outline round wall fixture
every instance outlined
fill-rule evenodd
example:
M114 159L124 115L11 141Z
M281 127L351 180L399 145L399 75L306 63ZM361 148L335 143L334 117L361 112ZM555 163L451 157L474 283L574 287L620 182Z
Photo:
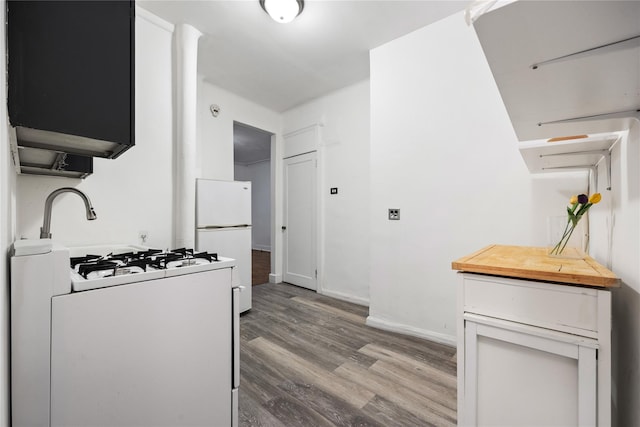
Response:
M216 105L217 104L212 104L210 107L211 115L212 113L213 117L218 117L218 116L220 112L220 106Z

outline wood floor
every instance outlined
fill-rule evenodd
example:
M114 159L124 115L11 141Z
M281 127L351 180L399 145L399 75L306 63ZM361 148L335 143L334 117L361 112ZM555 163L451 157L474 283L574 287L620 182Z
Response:
M256 250L252 250L252 286L267 283L269 282L270 266L270 252Z
M423 340L383 331L365 326L368 308L329 298L288 284L266 284L253 287L253 308L241 317L241 377L239 407L239 426L452 426L456 425L456 364L454 348Z

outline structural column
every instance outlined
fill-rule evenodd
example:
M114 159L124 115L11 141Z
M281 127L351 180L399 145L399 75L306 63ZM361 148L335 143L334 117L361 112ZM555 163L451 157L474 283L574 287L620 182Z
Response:
M180 24L176 26L175 40L176 76L176 127L177 131L176 146L175 200L174 207L175 221L174 230L176 247L194 248L195 244L195 200L196 158L196 128L197 106L197 75L198 41L202 33L190 25Z

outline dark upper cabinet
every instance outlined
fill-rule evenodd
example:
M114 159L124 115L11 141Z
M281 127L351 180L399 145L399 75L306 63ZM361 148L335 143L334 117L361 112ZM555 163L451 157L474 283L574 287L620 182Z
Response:
M8 82L8 106L10 122L16 130L17 147L27 147L89 157L115 158L134 145L134 82L135 10L133 1L9 1L7 5Z

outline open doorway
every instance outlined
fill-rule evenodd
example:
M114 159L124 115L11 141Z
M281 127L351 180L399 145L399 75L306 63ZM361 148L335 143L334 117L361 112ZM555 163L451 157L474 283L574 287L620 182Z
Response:
M269 275L271 271L271 201L272 197L271 190L271 141L273 133L238 122L234 122L233 136L234 142L234 181L251 181L252 195L252 285L257 285L269 282Z

